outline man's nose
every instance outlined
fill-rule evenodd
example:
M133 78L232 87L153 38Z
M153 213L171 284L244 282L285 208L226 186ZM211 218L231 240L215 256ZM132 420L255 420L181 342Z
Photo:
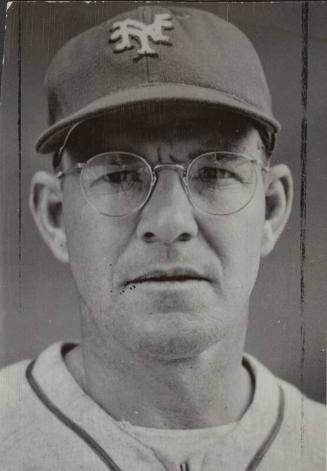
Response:
M142 210L137 230L137 236L146 242L159 242L169 244L180 241L187 241L197 235L198 227L193 212L193 208L184 189L180 177L176 171L169 169L163 169L159 172L157 181L150 198L145 206Z

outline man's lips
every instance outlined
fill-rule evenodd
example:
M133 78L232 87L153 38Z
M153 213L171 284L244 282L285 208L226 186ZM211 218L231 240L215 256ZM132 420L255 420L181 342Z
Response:
M137 284L154 282L161 283L169 282L171 283L175 282L176 283L180 282L181 283L189 281L210 281L208 278L197 271L192 269L174 268L172 269L164 270L160 269L152 270L132 278L127 281L126 284Z

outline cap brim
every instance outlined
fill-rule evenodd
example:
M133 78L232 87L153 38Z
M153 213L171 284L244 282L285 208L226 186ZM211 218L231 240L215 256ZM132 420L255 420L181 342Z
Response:
M275 118L263 110L258 110L256 106L217 90L186 84L168 84L147 84L143 86L132 89L122 90L112 94L99 98L83 108L52 125L40 135L35 145L38 152L46 154L57 150L62 144L69 129L79 121L93 118L105 113L118 111L126 107L140 103L153 102L153 101L162 102L172 101L175 102L191 102L212 105L245 115L257 121L274 132L278 132L281 126Z

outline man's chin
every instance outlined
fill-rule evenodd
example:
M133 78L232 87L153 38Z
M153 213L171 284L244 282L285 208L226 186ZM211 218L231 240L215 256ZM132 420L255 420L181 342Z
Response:
M184 360L194 358L221 341L227 333L217 325L205 326L197 322L191 321L187 322L185 318L181 321L179 313L175 313L176 316L174 321L166 319L166 325L156 325L157 329L147 330L145 334L138 334L134 347L139 355L163 361Z

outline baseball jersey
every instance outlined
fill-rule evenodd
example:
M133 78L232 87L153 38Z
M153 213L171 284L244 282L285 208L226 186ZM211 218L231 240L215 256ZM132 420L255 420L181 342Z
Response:
M325 471L325 408L302 395L295 387L277 378L252 356L244 355L244 363L253 378L254 392L252 401L242 418L224 433L217 434L212 428L212 440L206 441L205 447L197 447L185 458L183 463L171 460L171 453L158 453L158 447L138 435L133 428L115 420L81 389L65 365L64 355L73 345L58 343L49 347L34 361L23 361L3 369L0 376L0 471L51 471L55 470L84 471L218 471L279 471Z

